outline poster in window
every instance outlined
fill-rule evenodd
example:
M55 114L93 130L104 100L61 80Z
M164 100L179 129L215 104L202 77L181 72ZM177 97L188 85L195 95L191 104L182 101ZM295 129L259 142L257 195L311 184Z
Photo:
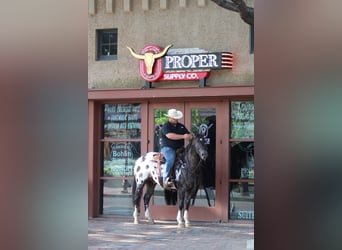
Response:
M141 136L141 104L104 104L104 128L103 132L104 134L104 138L127 139L139 139Z
M236 139L245 139L254 138L254 102L252 101L232 101L231 104L231 138Z

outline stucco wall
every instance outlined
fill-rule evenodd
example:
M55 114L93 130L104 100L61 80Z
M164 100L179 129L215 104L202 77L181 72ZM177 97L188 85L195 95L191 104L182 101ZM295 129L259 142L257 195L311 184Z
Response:
M152 43L162 47L173 44L173 48L199 48L214 52L228 51L234 53L234 68L230 70L212 70L210 76L207 80L207 85L254 84L254 54L250 54L250 26L242 21L238 13L226 10L207 0L168 0L164 1L156 0L118 0L114 1L102 0L89 0L89 2L94 1L95 6L94 10L89 3L88 42L88 88L138 88L146 84L140 76L138 66L138 60L131 55L125 46L129 46L138 52L147 44ZM104 29L107 28L118 28L118 59L114 61L96 61L96 29ZM154 86L162 87L179 86L197 86L198 82L173 82L156 82ZM161 9L161 2L167 4L165 9ZM127 3L129 3L130 11L128 11Z

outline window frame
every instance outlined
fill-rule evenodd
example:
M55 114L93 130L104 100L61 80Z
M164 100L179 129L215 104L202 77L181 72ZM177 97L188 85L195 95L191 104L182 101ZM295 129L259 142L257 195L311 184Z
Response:
M118 30L116 29L97 29L96 32L96 40L97 44L96 49L96 60L99 61L106 61L117 60L118 42ZM114 33L115 37L113 43L109 42L108 45L113 45L115 46L116 54L110 55L103 55L101 51L102 51L102 46L104 45L103 38L103 34L106 33Z

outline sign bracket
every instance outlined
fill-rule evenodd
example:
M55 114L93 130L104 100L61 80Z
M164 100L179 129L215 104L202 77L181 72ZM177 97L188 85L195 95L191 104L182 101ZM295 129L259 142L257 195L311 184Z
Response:
M203 78L199 80L199 87L205 87L206 85L206 78Z
M152 88L152 82L145 81L145 88L150 89L148 88Z

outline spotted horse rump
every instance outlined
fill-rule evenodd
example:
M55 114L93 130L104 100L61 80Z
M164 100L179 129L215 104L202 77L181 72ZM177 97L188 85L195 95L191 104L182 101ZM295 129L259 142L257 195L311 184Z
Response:
M134 218L134 224L139 224L140 208L140 202L143 191L144 185L146 188L143 200L144 200L145 217L149 223L154 223L154 222L150 215L149 208L149 201L153 194L156 183L162 187L161 175L161 171L165 164L165 159L162 153L156 152L149 152L142 156L137 159L134 168L134 179L132 187L132 196L134 208L133 216Z
M138 158L135 164L134 169L134 174L137 185L141 185L144 184L145 180L149 178L153 179L155 183L159 184L162 188L162 184L160 181L161 173L162 169L165 165L165 159L162 153L156 152L149 152L144 155Z

